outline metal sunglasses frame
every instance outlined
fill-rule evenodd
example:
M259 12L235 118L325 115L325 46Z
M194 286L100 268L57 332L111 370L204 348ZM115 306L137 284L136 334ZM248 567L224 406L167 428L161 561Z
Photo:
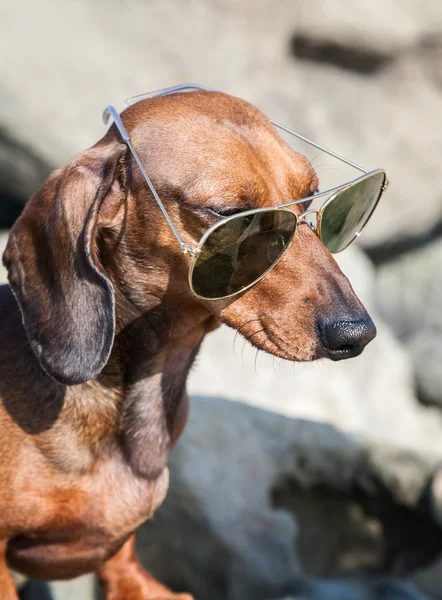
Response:
M276 265L288 249L301 221L304 220L318 236L321 241L321 222L325 208L343 192L378 173L383 173L384 180L379 192L379 196L371 212L360 231L356 233L354 237L341 251L345 249L354 242L370 219L383 193L388 187L388 182L384 168L370 171L292 130L272 120L274 126L284 131L356 169L365 174L357 178L335 187L300 199L268 207L239 212L227 217L222 217L205 231L196 246L186 244L177 230L143 166L118 111L113 105L108 105L103 114L103 121L106 126L112 118L123 140L131 152L149 188L178 242L183 253L190 256L192 260L189 269L188 277L190 289L196 297L206 300L218 300L226 298L242 293L256 284ZM289 212L295 216L295 224L293 234L289 243L281 254L261 276L248 285L231 294L216 298L207 298L198 294L193 287L192 276L198 258L206 241L213 231L232 220L251 215L270 211L280 211ZM198 84L191 83L178 85L131 97L125 100L125 107L130 106L142 100L184 92L199 90L212 92L217 90ZM326 196L329 196L319 209L309 209L298 215L288 208ZM307 215L316 215L316 226L312 225L305 220Z

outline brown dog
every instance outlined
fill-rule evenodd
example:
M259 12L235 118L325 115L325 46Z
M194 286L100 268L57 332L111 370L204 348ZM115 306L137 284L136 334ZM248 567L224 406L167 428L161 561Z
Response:
M143 600L180 598L155 581L139 565L134 554L134 531L163 502L168 486L167 458L185 424L188 410L186 378L204 336L223 322L236 329L261 350L295 361L309 361L329 356L340 346L346 356L357 355L376 333L373 324L330 254L309 227L300 227L291 246L276 267L247 293L220 302L200 301L190 293L187 278L189 258L184 256L114 126L101 141L52 175L30 201L12 230L4 256L11 287L0 287L0 323L2 334L0 350L0 488L0 599L17 599L8 566L40 579L70 578L97 570L109 600ZM269 121L252 105L221 93L197 92L143 101L126 110L122 117L140 156L179 230L196 241L214 219L213 213L268 206L309 195L317 186L317 178L307 159L291 150L277 135Z

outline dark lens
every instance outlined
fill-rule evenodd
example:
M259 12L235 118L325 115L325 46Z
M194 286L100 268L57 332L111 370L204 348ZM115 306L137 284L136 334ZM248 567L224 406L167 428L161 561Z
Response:
M296 228L296 216L288 211L273 210L244 216L240 215L222 224L211 233L203 244L192 273L192 285L196 294L207 299L222 298L236 293L249 286L259 279L277 262L289 245Z
M371 216L379 200L385 179L385 173L379 172L365 179L339 194L327 205L323 211L321 222L321 239L330 252L335 253L339 252L345 248L356 238Z

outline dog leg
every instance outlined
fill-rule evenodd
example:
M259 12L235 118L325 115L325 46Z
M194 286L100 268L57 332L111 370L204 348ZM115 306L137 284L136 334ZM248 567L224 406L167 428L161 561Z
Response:
M98 572L98 576L105 589L106 595L106 600L193 600L192 596L188 594L176 594L157 581L143 569L136 558L135 549L135 536L133 535L127 541L119 551L104 564Z
M0 542L0 596L1 600L18 600L18 596L16 590L16 588L7 564L6 559L6 550L7 542Z

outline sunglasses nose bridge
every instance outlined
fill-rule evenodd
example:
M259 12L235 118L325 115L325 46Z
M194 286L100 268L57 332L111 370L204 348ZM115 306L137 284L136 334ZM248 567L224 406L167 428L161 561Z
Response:
M298 225L300 225L304 223L309 226L312 231L317 232L317 228L318 218L320 213L320 209L310 209L306 211L305 211L297 216L298 221ZM315 215L315 223L313 224L306 220L306 216L307 217L311 215Z

